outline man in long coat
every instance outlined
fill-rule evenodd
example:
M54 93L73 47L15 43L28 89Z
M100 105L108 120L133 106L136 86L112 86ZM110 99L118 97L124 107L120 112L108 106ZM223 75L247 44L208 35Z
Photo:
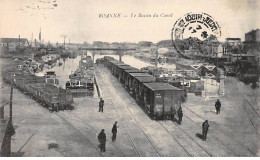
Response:
M117 130L118 126L117 125L117 121L116 121L113 126L112 129L112 131L111 131L113 135L112 136L112 141L115 141L116 139Z
M203 139L205 142L206 139L209 127L208 120L204 121L206 122L203 122L202 127L202 131Z
M104 101L101 97L100 99L99 106L99 113L100 111L103 112Z
M220 112L221 104L219 100L219 99L215 102L216 114L219 114Z
M100 148L101 152L105 152L106 150L105 146L106 144L106 134L103 132L106 130L102 129L98 136L98 139L100 143Z

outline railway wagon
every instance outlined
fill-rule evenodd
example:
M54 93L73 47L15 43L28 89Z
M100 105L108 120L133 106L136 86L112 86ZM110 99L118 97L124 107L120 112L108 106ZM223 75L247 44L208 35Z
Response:
M132 69L128 70L129 69L125 70L122 70L121 83L125 85L125 82L128 74L129 75L131 73L145 73L147 72L136 69Z
M126 70L133 70L137 69L133 67L128 65L118 65L117 69L117 73L116 73L118 77L119 81L119 82L123 83L123 72Z
M114 61L120 62L119 61L111 57L110 58L106 57L104 60L104 64L106 68L107 67L110 71L111 70L112 64L113 60Z
M14 69L2 72L3 78L4 81L10 83L14 82L14 78L15 76L23 74L21 71L13 70Z
M24 74L19 74L21 75L16 75L14 78L14 82L17 88L24 92L24 93L28 93L29 87L28 89L28 84L39 83L45 83L45 79L42 77L38 77L34 75Z
M45 83L36 83L34 84L30 84L26 85L28 92L31 97L32 98L37 101L41 100L40 99L40 95L39 97L40 91L41 89L45 87L46 87L47 84Z
M72 94L68 92L64 89L60 88L50 85L46 85L46 87L42 88L39 93L39 97L40 97L42 102L43 102L46 107L46 105L48 106L50 111L53 111L66 110L68 109L71 110L75 108L71 105L73 102L73 98Z
M6 71L4 75L3 79L9 83L12 83L19 89L23 92L29 95L30 97L44 105L44 106L48 106L51 111L65 109L71 109L75 108L71 105L73 103L73 99L72 95L65 90L61 88L51 85L45 83L45 79L43 77L39 77L32 75L24 74L20 72L14 71Z
M112 74L115 76L116 76L116 73L117 65L126 65L124 62L116 60L112 60L114 61L110 61L110 68L108 69L110 69Z
M175 87L167 83L153 82L155 83L143 83L144 85L144 94L142 99L143 101L143 106L142 106L149 116L153 119L159 120L160 119L173 119L174 115L181 105L181 98L182 90Z
M104 66L108 68L109 62L113 60L116 60L112 57L108 56L104 56L104 62L103 60Z
M114 65L114 76L117 78L119 78L119 75L120 69L127 68L133 68L129 65L124 63L118 63Z
M125 83L125 87L129 90L130 94L132 94L134 89L134 85L135 77L154 77L147 73L129 73L126 78Z
M144 77L140 77L136 76L138 77L134 77L134 85L133 96L142 107L143 105L143 98L142 100L144 93L144 83L147 83L156 82L156 78L152 76Z

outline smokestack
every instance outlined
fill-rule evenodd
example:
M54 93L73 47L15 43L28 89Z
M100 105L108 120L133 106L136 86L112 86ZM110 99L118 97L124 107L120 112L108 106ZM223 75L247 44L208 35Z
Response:
M41 29L40 27L39 39L40 45L41 43Z
M67 37L64 37L64 51L65 49L65 38Z
M20 47L20 34L19 36L19 49Z

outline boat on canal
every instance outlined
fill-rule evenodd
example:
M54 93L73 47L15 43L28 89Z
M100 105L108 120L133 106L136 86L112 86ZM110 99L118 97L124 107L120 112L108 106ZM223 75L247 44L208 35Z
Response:
M79 65L77 69L70 74L69 77L70 80L66 82L66 84L65 88L75 95L84 93L83 94L92 92L93 94L94 86L94 65L93 61L90 56L88 56L82 55L80 62L79 60Z

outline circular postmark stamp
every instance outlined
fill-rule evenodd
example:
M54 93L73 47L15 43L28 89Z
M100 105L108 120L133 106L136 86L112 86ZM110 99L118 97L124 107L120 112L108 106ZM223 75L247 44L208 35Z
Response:
M173 26L172 30L171 35L172 40L183 39L185 39L191 37L195 37L203 41L212 35L218 38L221 36L221 29L219 25L209 14L203 13L187 13L182 17L177 20Z

